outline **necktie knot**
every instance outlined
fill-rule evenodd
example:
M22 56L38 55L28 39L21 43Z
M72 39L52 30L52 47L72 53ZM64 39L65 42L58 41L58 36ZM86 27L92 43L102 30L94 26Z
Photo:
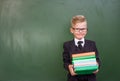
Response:
M78 41L78 45L82 44L84 42L82 41Z

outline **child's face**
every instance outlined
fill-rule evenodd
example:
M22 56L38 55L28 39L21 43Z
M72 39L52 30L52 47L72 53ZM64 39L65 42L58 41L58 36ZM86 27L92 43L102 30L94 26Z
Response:
M72 34L73 34L75 38L79 39L79 40L85 37L87 33L87 22L83 22L81 23L76 23L70 30Z

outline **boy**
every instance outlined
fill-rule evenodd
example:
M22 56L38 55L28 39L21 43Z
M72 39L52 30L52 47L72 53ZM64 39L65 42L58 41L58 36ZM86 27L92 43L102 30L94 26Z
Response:
M91 74L87 74L79 75L74 72L74 69L72 63L72 59L71 55L73 54L82 53L89 52L93 52L94 50L96 58L96 60L99 68L100 66L100 61L97 49L94 41L88 40L87 41L84 37L86 36L87 32L88 31L86 18L82 15L76 15L78 16L74 16L71 21L71 25L70 32L73 34L74 38L73 40L65 42L63 46L64 50L63 53L63 57L64 67L68 72L68 77L67 81L96 81L96 73L98 73L99 69L98 69ZM82 44L77 43L79 42Z

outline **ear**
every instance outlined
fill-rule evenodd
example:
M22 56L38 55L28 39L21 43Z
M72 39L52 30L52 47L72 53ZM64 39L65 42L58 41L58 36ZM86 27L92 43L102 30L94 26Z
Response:
M73 32L73 30L71 26L70 31L72 34Z

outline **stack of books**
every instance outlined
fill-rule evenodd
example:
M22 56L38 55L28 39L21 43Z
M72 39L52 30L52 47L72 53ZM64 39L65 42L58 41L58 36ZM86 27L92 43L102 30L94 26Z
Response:
M80 74L91 74L96 70L98 69L98 65L96 61L96 59L95 52L88 52L86 53L72 54L72 65L73 63L75 73Z

